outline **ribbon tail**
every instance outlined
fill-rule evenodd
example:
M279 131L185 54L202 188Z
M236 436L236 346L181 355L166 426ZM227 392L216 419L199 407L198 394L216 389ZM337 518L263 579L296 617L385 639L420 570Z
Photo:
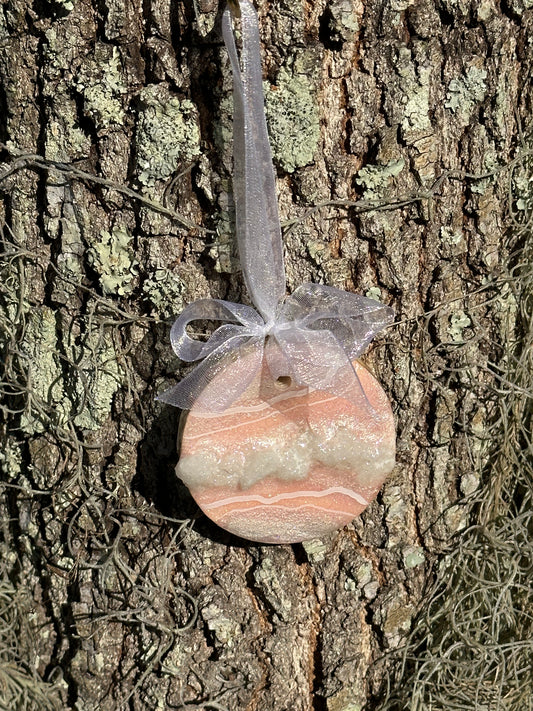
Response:
M191 362L204 358L234 336L243 335L251 336L264 326L262 319L253 308L245 305L217 299L200 299L190 304L186 307L172 326L170 337L173 349L180 359ZM206 342L191 338L187 332L187 326L196 321L217 321L228 322L216 329Z
M309 329L315 331L330 331L341 346L350 360L359 357L377 334L393 322L395 314L391 308L375 300L320 284L305 283L296 289L286 300L282 308L282 317L289 322L293 322L302 329Z
M248 335L231 337L212 352L175 386L159 395L156 399L184 410L191 410L194 405L195 412L221 412L232 405L246 390L261 368L263 353L263 338L252 338Z
M276 334L276 339L289 369L287 375L300 385L307 386L315 390L321 390L345 399L359 407L372 412L373 408L368 399L351 361L342 346L330 331L316 331L293 328Z

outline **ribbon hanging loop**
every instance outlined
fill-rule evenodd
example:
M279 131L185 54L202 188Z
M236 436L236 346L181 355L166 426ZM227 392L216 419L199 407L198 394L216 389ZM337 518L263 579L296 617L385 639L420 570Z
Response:
M234 92L233 147L234 169L233 187L236 216L236 229L240 259L245 283L254 304L266 321L272 321L275 317L277 308L285 294L285 277L282 242L277 203L274 172L265 116L260 53L260 41L257 14L250 2L239 1L242 44L240 63L237 51L233 27L234 15L228 7L222 15L222 31L232 67Z
M171 340L173 349L183 361L201 361L179 384L162 394L158 399L184 409L212 412L223 411L242 395L267 363L273 378L286 376L299 385L330 393L364 405L366 398L352 363L354 359L360 356L376 334L392 322L393 312L391 308L373 300L325 285L306 283L297 288L292 295L285 297L285 273L273 167L265 117L257 13L249 0L236 0L223 12L222 29L232 68L234 92L234 191L237 239L245 284L256 308L217 299L202 299L187 306L172 327ZM222 321L206 342L191 338L186 329L193 321ZM240 17L242 44L239 60L233 27L236 17Z

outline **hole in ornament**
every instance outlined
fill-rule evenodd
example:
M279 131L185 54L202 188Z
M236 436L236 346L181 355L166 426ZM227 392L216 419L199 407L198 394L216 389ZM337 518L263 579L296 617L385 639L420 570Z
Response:
M276 379L276 384L279 388L284 390L289 388L292 384L292 380L290 376L281 376Z

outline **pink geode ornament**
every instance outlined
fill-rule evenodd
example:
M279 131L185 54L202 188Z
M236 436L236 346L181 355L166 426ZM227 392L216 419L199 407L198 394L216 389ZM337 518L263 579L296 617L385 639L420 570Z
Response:
M376 379L356 360L377 333L392 321L393 310L375 301L328 286L307 283L286 297L283 253L271 154L265 121L257 14L249 0L239 0L223 13L223 34L233 70L234 86L234 189L237 237L245 284L256 308L221 300L203 299L189 305L173 325L170 340L175 351L184 361L201 361L189 375L159 399L189 411L183 430L178 473L204 512L223 528L242 537L266 543L293 543L321 536L348 523L370 503L394 465L395 433L390 403ZM200 319L224 322L205 343L188 336L187 325ZM239 59L234 38L232 14L240 17L242 46Z
M395 450L395 427L388 398L375 378L357 361L354 366L365 397L351 401L323 390L317 390L272 377L269 367L265 361L253 381L232 405L220 414L191 407L183 429L177 474L189 487L191 493L204 513L221 527L238 536L265 543L293 543L321 537L347 524L369 504L394 466ZM228 367L220 372L208 387L233 387L239 370ZM242 366L251 355L245 352L238 356Z

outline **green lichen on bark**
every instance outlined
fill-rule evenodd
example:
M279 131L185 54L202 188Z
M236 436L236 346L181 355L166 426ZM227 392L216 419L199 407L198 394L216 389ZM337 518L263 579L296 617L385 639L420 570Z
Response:
M402 131L407 141L415 133L427 131L431 127L429 95L430 85L433 70L428 57L423 62L421 58L414 64L411 50L406 47L401 47L398 52L397 72L400 78L400 87L403 95L402 102L404 108L401 123Z
M413 568L419 566L425 562L425 556L424 549L419 546L413 546L411 545L404 548L402 552L404 564L407 569Z
M140 94L140 108L136 132L136 157L138 181L147 186L153 186L158 180L165 180L177 172L180 166L185 165L200 155L200 136L196 109L190 100L185 99L181 100L169 93L163 85L148 85Z
M5 445L2 452L0 450L0 467L7 479L12 481L18 479L22 469L23 454L22 453L21 447L15 440L10 440Z
M94 54L85 61L77 75L76 88L83 96L85 113L92 118L98 130L105 129L112 125L121 125L125 118L125 109L123 103L127 88L122 76L121 59L118 47L100 43L95 46Z
M265 85L265 97L267 121L274 160L286 171L290 173L312 162L320 138L319 115L315 94L311 82L304 76L293 73L282 67L277 77L275 86Z
M83 429L98 430L110 415L113 396L121 385L123 380L123 370L119 364L113 343L109 340L109 333L101 332L97 329L86 331L82 338L70 342L71 361L74 365L70 369L67 379L69 386L67 390L72 404L73 420L75 425ZM85 326L90 329L90 325L86 322Z
M360 169L356 178L356 182L364 188L364 197L367 199L374 199L383 197L392 180L399 175L405 166L405 160L401 158L384 165L369 165Z
M148 277L143 283L142 288L144 293L151 304L155 313L159 314L162 318L168 318L174 316L182 310L184 306L183 297L183 282L176 273L164 267L160 266L151 271Z
M47 100L46 107L47 118L45 136L45 156L53 160L70 160L87 155L90 151L91 141L80 126L77 106L73 94L72 58L77 52L77 35L62 32L60 27L53 25L44 32L42 50L46 66L43 85L43 93ZM61 109L56 111L56 107Z
M61 429L71 420L79 428L93 430L98 429L110 415L112 397L122 383L122 373L113 344L106 341L104 335L98 330L90 330L90 320L82 321L82 335L61 331L57 316L52 309L44 306L30 310L20 348L25 364L25 408L21 415L21 429L29 435L49 431L50 427Z
M43 432L51 424L56 427L63 427L70 414L70 405L64 389L62 365L58 357L57 342L57 316L51 308L43 306L32 309L28 315L24 336L20 345L21 353L26 362L27 395L26 408L21 416L21 429L27 433Z
M351 0L332 0L328 6L329 14L327 26L333 41L350 41L355 33L359 30L359 21Z
M382 298L382 289L376 286L372 287L366 291L365 296L370 299L372 299L376 301L381 302Z
M451 315L448 332L452 340L457 343L464 343L465 338L464 334L464 330L470 326L471 326L472 322L469 316L462 310L459 310Z
M515 13L520 16L524 14L529 9L533 8L533 0L510 0L509 5L510 9Z
M75 103L71 99L71 93L69 87L63 87L55 92L54 100L63 105L65 111L59 116L52 116L47 126L45 145L45 151L46 157L52 160L67 161L86 155L90 148L90 141L80 128Z
M123 296L131 292L138 269L138 263L134 255L133 238L124 226L117 226L110 232L103 230L94 240L88 251L88 261L98 274L102 289L105 294L114 294Z
M484 68L480 68L476 66L470 66L464 74L450 81L444 106L449 109L454 113L466 124L469 122L471 115L476 107L483 101L487 88L486 80L487 78L487 72Z

